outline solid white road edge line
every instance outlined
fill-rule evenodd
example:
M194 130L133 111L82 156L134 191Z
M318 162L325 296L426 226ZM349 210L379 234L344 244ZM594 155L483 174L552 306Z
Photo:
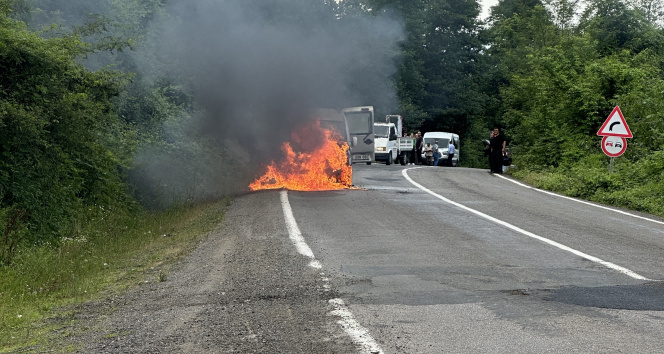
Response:
M437 198L484 218L511 229L520 233L576 255L614 270L639 280L654 281L628 269L618 265L587 254L546 238L542 237L513 225L456 202L446 198L426 188L413 180L407 173L408 169L403 169L402 174L406 180L417 187Z
M664 222L644 217L634 214L630 213L604 206L592 203L587 201L576 199L571 197L540 189L530 186L503 176L499 174L495 174L493 175L504 179L525 188L531 189L550 195L570 200L584 204L603 209L608 210L625 215L659 224L664 225Z
M280 193L280 198L285 219L286 224L290 239L295 246L298 252L312 261L308 264L312 267L318 269L322 268L321 264L316 260L312 251L303 238L292 212L288 198L287 191L283 189Z
M353 314L345 305L344 301L339 298L328 300L328 304L334 309L329 313L342 319L336 322L350 336L352 341L365 353L376 354L382 354L384 353L377 343L369 333L367 329L360 325L354 318ZM313 252L307 244L302 235L295 219L288 199L288 195L286 190L280 191L280 198L287 228L290 238L299 253L311 259L310 266L316 269L323 268L319 261L315 259ZM329 279L323 276L322 279L325 284L324 287L327 290Z

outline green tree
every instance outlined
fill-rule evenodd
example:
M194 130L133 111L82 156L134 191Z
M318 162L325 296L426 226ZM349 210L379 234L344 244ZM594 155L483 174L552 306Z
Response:
M653 23L648 21L639 11L630 8L623 0L593 0L588 3L580 22L580 30L589 34L597 43L597 48L601 55L610 55L624 49L628 49L636 53L651 47L663 47L660 40L662 35L658 35Z
M69 231L78 212L86 207L111 208L122 205L125 186L118 169L128 153L119 141L126 132L116 115L110 100L120 92L122 78L109 71L90 72L76 62L76 56L86 52L86 46L78 36L44 39L27 29L23 23L13 20L2 14L0 20L0 100L0 209L24 213L25 221L22 226L28 229L30 240L55 240L60 235ZM14 219L11 212L3 222Z
M478 85L479 56L481 49L478 27L479 4L475 0L455 1L425 0L421 1L386 0L352 1L354 8L361 8L370 13L393 13L404 20L406 37L401 46L401 65L397 74L394 78L400 101L400 112L405 118L407 131L412 131L416 129L454 131L464 137L475 119L480 119L485 104L486 96L481 93Z
M650 22L655 24L659 23L661 25L664 18L664 3L660 0L632 0L628 2L636 9L642 12L646 20Z
M505 83L500 95L504 109L503 121L511 131L513 140L518 147L517 159L521 165L533 168L560 167L570 168L586 157L598 152L595 133L612 108L617 104L629 111L634 104L642 113L631 116L636 127L643 127L642 117L651 117L647 124L657 126L651 118L658 115L640 102L651 102L647 97L661 86L661 33L621 3L612 1L597 1L587 11L578 31L568 30L568 24L555 26L551 23L543 28L546 10L538 6L527 16L515 13L512 18L496 21L491 31L497 44L488 52L499 59ZM636 156L643 156L659 142L658 128L652 133L644 133L644 140L634 139L630 146L635 145L626 156L634 161ZM628 26L626 18L633 18L633 26Z

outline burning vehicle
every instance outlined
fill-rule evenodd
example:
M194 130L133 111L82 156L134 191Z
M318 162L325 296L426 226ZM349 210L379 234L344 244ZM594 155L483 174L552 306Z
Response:
M266 167L266 172L249 185L249 189L253 191L268 189L285 189L299 191L313 191L347 189L352 189L352 167L349 162L350 154L350 147L348 143L348 137L344 138L337 128L344 128L337 120L315 119L291 133L291 140L283 143L281 147L283 157L279 162L273 161ZM330 117L328 115L320 118Z
M347 153L347 164L352 165L352 155L351 150L353 146L353 141L350 136L347 119L345 115L338 109L327 109L321 108L316 111L315 116L320 123L323 129L330 129L339 133L340 135L349 146Z
M272 161L266 168L266 172L249 185L249 189L253 191L267 189L284 189L300 191L312 191L346 189L352 189L352 164L359 162L370 164L374 161L374 137L373 133L374 113L372 106L346 108L342 110L321 108L315 111L313 119L292 133L290 141L283 143L281 147L283 158L278 162Z

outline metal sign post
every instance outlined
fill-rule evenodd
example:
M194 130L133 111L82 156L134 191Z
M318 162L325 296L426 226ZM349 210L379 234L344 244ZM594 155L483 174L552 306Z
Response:
M610 159L610 173L613 173L614 163L614 159L616 158L612 157Z

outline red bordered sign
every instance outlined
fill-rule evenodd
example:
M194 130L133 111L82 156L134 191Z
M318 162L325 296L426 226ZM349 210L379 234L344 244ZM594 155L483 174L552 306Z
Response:
M607 156L612 157L616 157L620 156L625 152L627 145L627 141L624 137L610 136L604 136L602 140L601 145L602 149Z
M601 127L597 133L598 136L611 136L629 138L633 137L632 133L628 126L626 121L619 107L620 106L616 106Z

